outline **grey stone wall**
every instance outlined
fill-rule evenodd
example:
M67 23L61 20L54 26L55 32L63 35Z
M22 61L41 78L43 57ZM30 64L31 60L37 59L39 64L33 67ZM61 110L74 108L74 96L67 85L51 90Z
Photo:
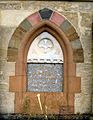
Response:
M81 63L77 64L77 70L76 68L77 76L81 76L81 93L76 94L75 97L75 113L80 112L80 113L89 112L93 111L93 105L92 107L93 101L93 87L92 89L93 83L93 74L92 76L93 70L93 48L92 31L93 13L93 3L87 2L72 2L50 1L28 1L30 2L22 1L0 1L0 112L5 113L10 113L14 112L14 97L15 97L14 93L9 92L9 76L15 74L15 63L8 63L7 60L7 49L9 41L14 31L19 24L29 15L43 8L47 7L56 11L65 16L73 25L76 29L80 37L81 42L84 50L84 62L82 65Z

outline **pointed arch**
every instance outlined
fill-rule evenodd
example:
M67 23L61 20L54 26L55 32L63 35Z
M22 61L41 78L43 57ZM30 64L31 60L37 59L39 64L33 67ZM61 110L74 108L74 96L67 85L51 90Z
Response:
M20 24L16 29L13 35L12 36L8 46L7 55L7 57L8 61L12 62L17 60L18 53L18 49L20 44L27 32L35 26L41 23L42 22L47 20L59 27L62 32L64 32L65 36L67 36L68 39L71 45L73 52L73 61L76 63L80 62L84 62L84 58L82 45L81 44L80 39L75 29L71 23L63 16L54 11L51 10L47 8L45 8L29 16L22 22Z
M73 113L74 111L74 94L78 92L80 92L80 77L76 77L76 63L79 62L83 62L83 51L82 46L77 33L73 26L67 21L67 19L55 12L51 10L45 8L45 9L39 11L30 16L21 23L14 33L10 41L8 48L8 61L12 62L14 61L16 62L15 67L15 76L10 76L9 84L10 86L10 91L15 92L15 112L22 112L22 106L23 102L22 101L24 100L25 96L29 96L31 98L34 96L36 96L36 93L27 92L26 89L26 81L27 83L26 77L27 57L28 51L30 46L35 38L41 33L45 31L50 33L53 37L54 36L60 45L62 50L63 50L64 60L64 92L58 93L54 93L55 99L59 94L59 101L55 101L59 103L60 101L60 108L57 108L57 109L53 111L52 108L50 112L50 113L54 114L54 111L56 111L57 114L59 114L59 112L58 109L60 110L61 108L61 112L60 113ZM50 93L39 93L43 95L44 94L46 97L50 95L48 94ZM30 113L34 111L33 110L31 107L30 112ZM21 103L20 104L19 98L21 101ZM51 96L51 100L52 98L54 96ZM39 111L36 112L39 113ZM47 13L49 14L44 14ZM14 43L17 42L16 44ZM62 109L64 108L65 110Z

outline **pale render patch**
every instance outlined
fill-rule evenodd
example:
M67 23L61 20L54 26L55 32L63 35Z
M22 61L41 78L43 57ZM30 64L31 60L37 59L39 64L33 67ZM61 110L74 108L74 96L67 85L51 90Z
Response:
M2 10L1 13L1 25L4 26L9 26L7 27L11 26L14 27L14 26L18 26L25 18L29 16L32 12L27 10Z

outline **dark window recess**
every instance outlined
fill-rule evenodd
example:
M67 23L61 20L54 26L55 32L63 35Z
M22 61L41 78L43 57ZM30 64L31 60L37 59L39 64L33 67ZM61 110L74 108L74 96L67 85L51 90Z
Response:
M63 90L63 64L59 64L57 63L55 64L51 63L47 64L49 63L45 64L39 63L34 64L36 63L28 63L27 66L27 74L28 82L27 89L28 91L39 92L62 92Z
M40 14L42 19L49 19L50 18L53 11L46 8L43 9L39 11Z

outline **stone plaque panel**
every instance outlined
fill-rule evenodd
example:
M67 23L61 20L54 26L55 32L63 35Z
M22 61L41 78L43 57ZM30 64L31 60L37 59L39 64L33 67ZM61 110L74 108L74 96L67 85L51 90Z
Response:
M39 92L62 92L63 90L63 63L61 64L56 64L58 63L54 64L53 63L49 64L51 63L47 64L49 63L44 64L38 63L28 63L27 66L27 76L28 82L27 89L28 91Z

